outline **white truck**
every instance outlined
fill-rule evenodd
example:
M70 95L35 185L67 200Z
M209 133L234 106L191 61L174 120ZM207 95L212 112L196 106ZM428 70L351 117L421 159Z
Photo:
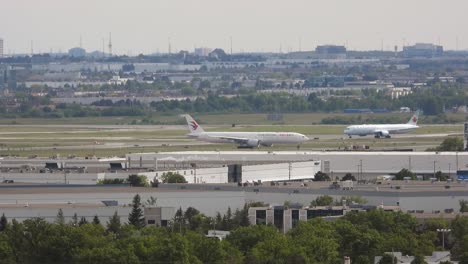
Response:
M329 187L331 189L336 189L349 190L353 190L354 188L354 182L350 180L346 180L346 181L333 182Z

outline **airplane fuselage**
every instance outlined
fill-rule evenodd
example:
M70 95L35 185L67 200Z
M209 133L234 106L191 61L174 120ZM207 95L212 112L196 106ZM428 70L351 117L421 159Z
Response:
M401 134L410 132L414 130L419 127L417 125L405 124L373 124L369 125L355 125L349 126L345 129L344 133L349 136L353 136L354 135L359 136L374 135L377 133L384 131L388 132L390 134Z
M266 146L276 144L294 144L301 143L308 140L308 138L302 134L291 132L203 132L198 134L188 134L189 138L190 137L196 138L203 141L214 143L233 143L233 140L227 139L225 138L245 138L251 140L258 140L260 144Z

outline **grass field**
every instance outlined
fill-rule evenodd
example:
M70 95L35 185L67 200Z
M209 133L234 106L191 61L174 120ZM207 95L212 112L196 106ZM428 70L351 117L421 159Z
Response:
M193 145L194 141L185 137L187 131L184 119L178 116L154 116L152 120L172 126L152 125L127 125L136 119L132 117L112 118L37 119L21 119L11 120L5 119L0 121L0 155L13 155L26 156L35 155L46 157L57 155L66 156L70 155L81 156L121 156L128 153L193 150L237 150L236 146L232 144L217 144ZM351 116L346 114L284 114L281 122L266 121L267 114L259 114L197 115L193 115L207 131L250 131L255 132L278 131L303 133L313 139L301 145L301 150L342 149L354 145L366 145L373 149L388 148L415 148L423 150L428 148L437 146L444 138L443 134L461 134L463 130L463 124L440 125L423 125L413 133L400 137L395 137L391 139L375 139L371 136L348 139L343 135L344 125L317 125L322 118L334 116ZM281 145L270 148L261 148L265 150L297 150L297 146L285 145ZM400 116L403 121L409 118L409 114L387 114ZM425 134L434 134L426 137Z
M267 119L268 114L240 114L236 113L222 114L195 114L191 115L201 124L216 125L229 125L233 124L254 125L310 125L321 124L322 119L326 118L337 117L352 118L365 120L370 117L389 118L395 118L401 122L407 123L412 114L410 113L392 113L370 114L366 113L362 114L326 113L306 113L282 114L283 118L281 121L272 121ZM135 121L138 124L142 121L143 117L87 117L83 118L59 118L55 119L33 118L1 119L0 125L71 125L128 125ZM162 124L166 125L171 124L185 124L184 119L177 114L172 115L158 114L154 114L143 118L150 120L155 124ZM467 119L467 115L462 113L452 114L454 113L448 113L447 118L459 121L460 124ZM420 123L424 124L434 117L428 116L420 116Z

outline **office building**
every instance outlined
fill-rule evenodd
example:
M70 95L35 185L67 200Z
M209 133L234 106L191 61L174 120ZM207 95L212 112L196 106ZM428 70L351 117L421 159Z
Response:
M426 57L430 58L433 57L438 57L443 55L443 47L441 46L428 43L416 43L415 45L411 46L407 46L403 47L403 56L406 57Z
M341 59L346 58L346 47L342 46L334 45L323 45L321 46L317 46L315 50L316 55L320 58L329 59Z
M311 207L293 206L288 207L284 206L258 207L249 207L249 221L251 225L264 225L271 224L277 227L280 231L284 233L298 225L299 221L307 221L313 218L320 217L340 217L344 215L348 212L348 208L341 206L329 206Z
M0 39L0 58L3 58L4 54L4 41L1 37Z
M386 206L382 205L376 206L362 205L340 206L327 206L305 207L299 204L294 204L287 206L252 207L249 208L248 214L250 225L266 225L271 224L277 227L280 231L285 233L298 225L300 221L307 221L319 217L324 218L329 221L333 221L338 218L343 216L348 213L353 211L362 212L376 209L380 209L386 211L400 211L400 206Z

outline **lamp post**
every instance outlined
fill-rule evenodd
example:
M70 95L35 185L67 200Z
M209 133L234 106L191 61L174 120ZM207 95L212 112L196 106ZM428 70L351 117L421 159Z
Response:
M361 182L363 179L362 180L363 174L362 176L363 172L363 168L362 159L360 161L360 173L359 174Z
M448 168L448 178L451 179L451 163L447 164L449 165Z
M442 242L443 249L445 252L445 240L444 236L446 232L447 233L451 231L451 229L437 229L437 232L442 233L442 239L443 237Z

